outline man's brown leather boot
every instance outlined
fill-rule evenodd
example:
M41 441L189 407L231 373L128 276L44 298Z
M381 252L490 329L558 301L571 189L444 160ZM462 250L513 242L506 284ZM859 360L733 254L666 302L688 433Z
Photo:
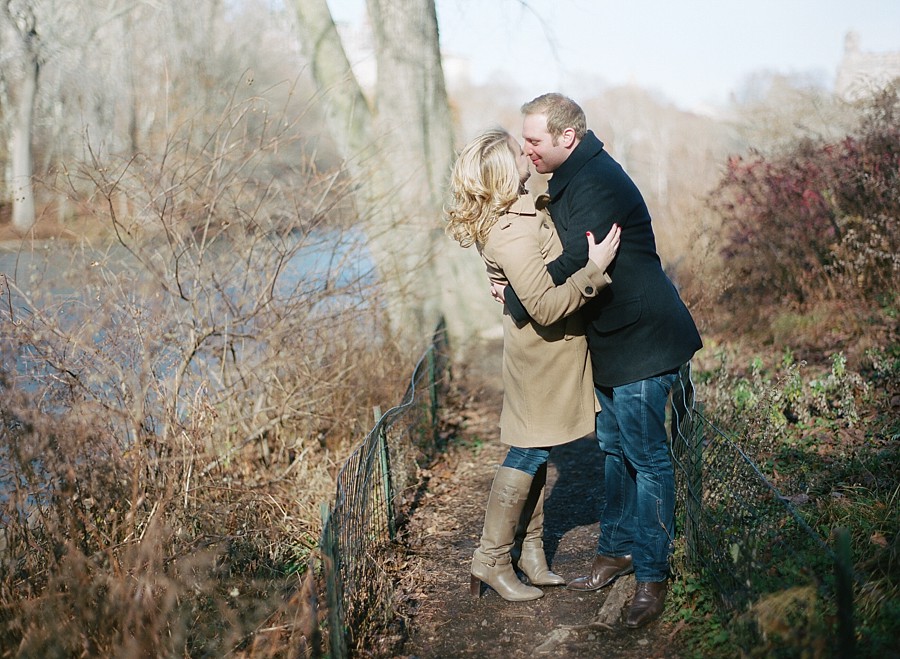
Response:
M594 591L602 588L612 583L616 578L634 572L631 554L621 557L613 557L601 555L596 555L593 561L590 576L576 578L567 584L567 589L578 591Z
M661 582L638 582L635 594L624 621L625 626L631 628L639 628L655 619L662 613L667 592L667 581Z

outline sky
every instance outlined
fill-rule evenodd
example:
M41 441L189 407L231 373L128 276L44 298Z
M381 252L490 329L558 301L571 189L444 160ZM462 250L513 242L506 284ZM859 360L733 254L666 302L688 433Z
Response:
M592 86L634 84L660 93L685 111L723 105L751 74L764 72L809 77L830 89L844 51L844 38L851 29L859 35L861 50L868 52L900 52L900 0L436 0L443 54L467 59L472 82L479 84L502 80L517 84L526 100L548 91L560 91L578 100ZM337 22L359 23L364 14L365 0L327 0Z

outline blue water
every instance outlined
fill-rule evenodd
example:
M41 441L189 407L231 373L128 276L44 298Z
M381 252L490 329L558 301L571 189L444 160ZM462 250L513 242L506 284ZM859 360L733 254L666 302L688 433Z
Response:
M293 332L318 332L317 338L335 317L349 323L373 298L377 280L369 253L359 238L334 232L328 233L248 238L246 244L220 243L207 250L173 251L164 244L137 257L119 245L101 249L57 240L28 243L27 249L6 244L0 251L0 386L15 388L33 398L36 411L63 416L80 397L116 410L128 411L135 395L141 395L146 415L137 431L157 433L162 422L163 401L192 334L210 326L220 328L222 335L208 338L193 356L178 400L191 402L188 393L203 390L211 405L235 383L218 375L227 364L240 378L271 352L260 336L277 336L278 322ZM0 501L13 487L15 475L9 470L8 446L0 446ZM107 424L124 443L130 442L135 431L111 413Z
M313 235L255 236L240 244L220 242L204 250L177 251L164 244L136 255L119 245L100 249L55 240L29 244L27 249L0 248L0 351L3 371L23 391L45 391L55 375L53 364L64 364L83 374L82 383L97 399L120 397L108 376L119 368L124 376L147 370L148 359L157 379L170 376L190 335L215 326L223 335L243 337L238 341L229 338L230 359L253 360L254 352L265 348L255 338L266 330L259 325L281 315L314 321L369 304L377 281L370 255L361 239L344 232L321 232ZM221 355L199 354L194 361L195 370L221 364ZM36 339L30 345L12 337L15 325L28 328ZM210 340L210 347L226 340Z

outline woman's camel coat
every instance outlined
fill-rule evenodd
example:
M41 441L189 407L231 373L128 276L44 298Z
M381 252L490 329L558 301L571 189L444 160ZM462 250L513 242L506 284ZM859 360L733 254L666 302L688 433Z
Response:
M544 447L565 443L595 432L595 414L599 410L594 392L589 358L581 315L576 311L612 281L592 261L556 288L544 265L561 255L562 247L553 224L545 213L537 211L532 196L521 195L507 214L501 217L491 229L487 239L479 248L491 280L503 284L511 284L531 318L518 326L504 306L503 318L504 338L502 373L504 396L500 420L501 443L522 447Z

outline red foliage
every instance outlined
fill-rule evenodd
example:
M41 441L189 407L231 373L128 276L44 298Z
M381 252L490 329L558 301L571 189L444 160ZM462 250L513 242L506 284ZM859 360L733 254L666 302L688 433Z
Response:
M713 197L713 205L723 216L725 231L722 252L734 274L734 285L727 290L726 298L735 308L767 302L803 303L809 300L846 295L846 286L870 288L856 292L868 296L896 291L898 239L897 219L900 212L900 112L897 90L888 90L868 107L858 133L832 145L808 140L799 141L789 154L770 160L758 154L746 158L732 157Z

